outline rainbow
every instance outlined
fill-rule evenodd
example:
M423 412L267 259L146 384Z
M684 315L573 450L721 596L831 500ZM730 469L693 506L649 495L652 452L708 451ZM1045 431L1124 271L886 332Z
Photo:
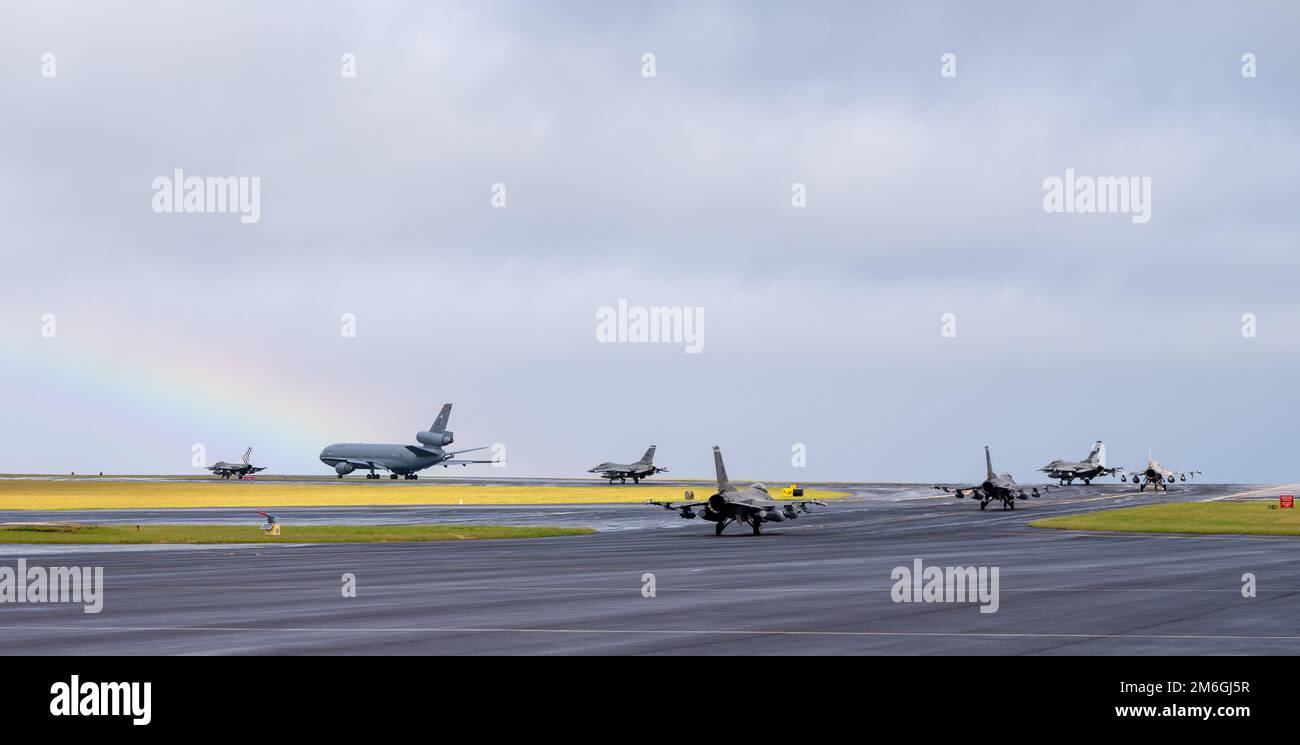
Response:
M165 349L143 349L38 338L30 339L0 339L0 379L17 391L37 389L68 397L66 411L88 411L86 419L135 423L141 420L165 427L194 432L194 441L209 444L208 462L231 457L239 453L212 452L211 447L235 447L229 443L250 444L260 452L281 455L301 468L308 466L332 433L346 432L348 419L361 415L359 404L328 393L316 379L288 380L262 358L248 358L221 348L187 349L170 345Z

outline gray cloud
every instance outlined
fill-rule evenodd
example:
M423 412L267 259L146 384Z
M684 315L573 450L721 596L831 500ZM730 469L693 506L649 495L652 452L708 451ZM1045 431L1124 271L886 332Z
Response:
M1149 440L1171 465L1204 468L1211 479L1252 481L1285 478L1296 342L1294 177L1297 172L1294 7L1157 4L1032 9L1022 5L912 4L903 7L655 4L647 7L477 5L193 4L158 10L132 5L22 7L0 36L1 137L12 147L0 170L6 276L0 319L11 362L0 366L3 403L17 424L4 435L0 470L185 470L191 441L234 452L263 434L278 470L316 472L319 445L342 438L408 439L446 399L457 401L457 437L467 445L508 443L512 474L568 474L657 440L676 473L707 474L709 444L726 445L735 472L770 478L935 479L977 474L986 441L1017 474L1104 436L1114 459L1139 462ZM707 351L594 343L595 310L618 302L705 307ZM263 220L250 226L229 215L154 215L150 181L179 167L194 175L260 175ZM1152 176L1153 222L1134 226L1124 215L1045 215L1041 182L1069 167L1083 174ZM121 390L157 371L184 371L173 402ZM1243 50L1260 56L1260 77L1245 81L1238 72ZM222 399L255 409L246 417L210 418ZM809 469L789 469L789 445L809 443ZM59 339L39 339L42 312L59 314ZM958 53L958 79L939 78L939 55ZM43 51L58 54L58 79L38 76ZM791 183L808 184L809 208L790 208ZM957 313L959 338L939 337L939 316ZM1259 315L1259 338L1240 337L1241 313ZM358 339L338 335L343 312L359 315ZM510 207L491 209L488 188L506 183ZM358 78L338 75L342 52L358 55ZM640 55L656 53L658 78L640 78ZM74 376L52 349L100 373Z

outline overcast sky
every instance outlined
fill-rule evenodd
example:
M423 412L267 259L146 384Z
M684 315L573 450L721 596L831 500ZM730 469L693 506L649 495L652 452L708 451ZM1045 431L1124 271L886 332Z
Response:
M255 461L279 473L329 474L316 455L328 442L410 442L450 400L457 447L505 444L509 466L477 470L485 476L574 476L602 460L634 460L652 442L675 476L711 475L710 446L722 445L733 477L773 480L966 480L982 476L982 445L1023 482L1052 457L1083 458L1094 439L1106 440L1112 464L1141 466L1149 443L1165 466L1202 469L1210 482L1275 482L1295 478L1300 323L1298 5L1294 3L633 3L11 2L0 16L0 261L0 472L192 473L192 445L205 444L209 463L254 447ZM1150 222L1136 225L1127 214L1059 214L1043 210L1044 180L1066 174L1150 178ZM200 177L260 178L260 219L246 225L237 214L157 214L152 183L178 169ZM597 312L619 303L703 310L702 352L671 343L598 343ZM791 465L794 444L806 446L807 467ZM956 77L943 76L944 54L955 54ZM1254 313L1256 336L1243 336L1244 313ZM941 334L946 313L955 315L956 337ZM795 183L805 185L806 207L793 205ZM506 206L493 207L495 184L505 185ZM1246 53L1255 55L1255 77L1242 76Z

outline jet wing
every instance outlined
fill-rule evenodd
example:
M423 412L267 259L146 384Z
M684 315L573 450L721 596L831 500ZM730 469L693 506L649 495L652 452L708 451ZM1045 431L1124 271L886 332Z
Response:
M366 469L372 469L389 470L385 464L379 462L367 460L350 458L342 459L331 459L350 464L357 468Z
M681 503L667 502L662 502L651 500L647 504L661 507L668 510L677 511L680 517L687 519L694 519L696 515L694 508L707 505L707 502L694 501Z
M968 493L978 493L982 491L981 485L934 485L933 488L940 490L946 493L955 493L958 498L962 498Z
M1061 487L1053 485L1026 485L1013 483L1006 486L1010 492L1020 499L1031 497L1038 497L1042 494ZM969 496L973 498L980 498L984 496L983 485L967 486L935 485L934 488L953 494L958 498Z

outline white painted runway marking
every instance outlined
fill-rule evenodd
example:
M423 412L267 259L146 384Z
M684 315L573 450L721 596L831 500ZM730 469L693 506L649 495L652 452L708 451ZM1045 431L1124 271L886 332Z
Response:
M1205 499L1199 501L1206 502L1213 502L1274 492L1280 492L1281 490L1296 489L1300 484L1285 484L1244 492Z

